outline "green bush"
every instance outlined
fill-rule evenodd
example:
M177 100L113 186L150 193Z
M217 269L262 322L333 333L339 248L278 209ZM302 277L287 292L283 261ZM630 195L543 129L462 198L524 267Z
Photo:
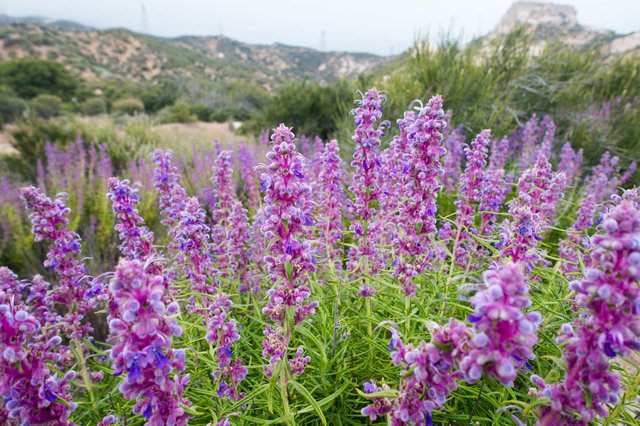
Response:
M22 99L16 96L11 91L0 91L0 125L13 122L22 116L28 104Z
M144 112L144 104L139 99L133 98L124 98L113 102L112 107L112 112L118 114L131 115L135 115Z
M81 107L82 111L85 115L93 116L107 113L107 106L105 100L101 97L94 97L88 99L83 102Z
M336 132L337 117L344 111L340 106L351 103L353 98L353 90L349 83L342 82L329 86L323 86L306 80L300 83L292 83L283 87L273 96L267 100L262 109L252 115L242 128L250 132L258 132L265 129L270 129L282 122L294 127L294 132L298 134L317 135L325 139Z
M40 94L31 100L29 103L30 108L37 117L46 119L59 116L61 112L62 108L62 101L58 96L44 94Z
M160 114L160 123L189 123L194 122L198 120L198 116L192 112L191 107L187 104L182 102L178 102L170 107L163 109Z
M19 155L11 165L14 169L13 171L18 173L27 180L34 180L37 174L36 169L37 161L45 159L44 149L46 141L64 145L69 141L75 140L78 135L86 139L87 135L83 128L71 121L65 120L46 120L30 115L25 118L16 122L10 133L9 143L18 151Z
M73 76L59 63L48 60L42 60L31 57L25 57L0 63L0 85L5 85L9 87L21 98L30 99L42 94L48 94L57 96L65 100L69 100L73 97L78 86L78 80Z
M173 105L177 100L179 93L179 89L173 82L163 82L159 84L148 86L140 92L140 97L144 105L144 108L147 113L155 113L166 107Z

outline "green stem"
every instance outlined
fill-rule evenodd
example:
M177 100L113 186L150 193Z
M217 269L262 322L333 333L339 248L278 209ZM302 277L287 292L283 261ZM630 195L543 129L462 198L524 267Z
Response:
M73 338L74 350L81 372L81 376L83 380L86 391L89 396L90 402L92 406L93 411L97 413L97 408L93 391L92 384L91 380L89 376L82 348L81 343L78 338Z
M410 329L410 306L411 302L409 296L405 296L405 331L406 335L409 335Z
M484 375L481 382L481 386L474 404L470 413L469 416L466 426L470 426L471 425L472 419L479 404L480 398L482 394L484 387L485 381L485 377Z

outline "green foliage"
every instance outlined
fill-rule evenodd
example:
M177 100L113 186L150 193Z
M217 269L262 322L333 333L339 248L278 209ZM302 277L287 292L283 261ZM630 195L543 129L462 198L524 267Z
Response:
M157 84L148 86L143 89L140 94L140 98L144 105L144 110L148 113L154 113L174 104L178 98L179 92L177 85L171 82L164 82Z
M62 108L62 100L58 97L54 95L40 94L34 98L29 102L29 106L31 110L37 117L46 119L59 116L61 112Z
M85 100L82 104L81 108L82 112L86 115L93 116L107 113L107 106L104 98L100 97L93 97Z
M18 97L10 90L0 90L0 125L13 122L14 121L23 115L27 107L27 103L22 99Z
M191 106L183 102L178 102L173 105L162 110L159 115L160 121L162 123L189 123L197 121L199 117L192 112Z
M111 108L113 113L118 114L131 115L135 115L144 112L144 104L140 100L135 98L129 97L130 98L125 98L114 101Z
M336 123L339 115L343 112L340 106L351 103L353 96L353 90L348 82L342 82L329 86L323 86L306 80L300 83L292 83L282 87L275 95L268 99L263 108L255 114L244 124L243 129L248 132L257 132L275 127L280 123L285 123L289 126L293 126L295 134L317 135L324 138L335 133L337 129Z
M25 57L0 63L0 85L5 85L9 87L19 96L26 99L30 99L42 94L48 94L57 96L65 100L69 100L74 94L78 86L78 80L74 77L59 63L48 60L43 60L31 57Z
M16 172L24 178L29 180L34 181L36 177L36 167L38 160L44 159L44 148L46 142L50 142L64 144L75 139L78 135L82 135L82 130L71 121L67 120L44 120L31 115L17 122L10 132L10 143L19 155L14 162L10 163Z

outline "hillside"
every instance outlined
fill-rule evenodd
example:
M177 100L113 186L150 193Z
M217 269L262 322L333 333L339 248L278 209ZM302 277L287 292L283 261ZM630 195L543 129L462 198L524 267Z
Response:
M71 71L89 81L97 79L125 79L137 82L151 81L164 79L217 81L223 79L236 79L253 82L270 89L285 81L300 80L306 77L321 82L331 82L343 77L355 76L365 72L372 72L390 59L371 54L340 52L324 52L308 48L288 46L280 44L266 45L254 45L240 42L223 36L163 38L140 34L124 29L99 30L66 21L49 21L39 18L14 18L0 15L0 60L29 55L56 60L66 65Z
M513 3L494 29L486 37L490 40L502 37L520 25L524 25L531 37L533 53L539 52L544 46L548 40L559 40L568 45L577 48L585 48L598 45L608 54L627 54L633 52L640 52L640 31L628 34L617 34L610 30L586 26L579 23L577 17L577 10L571 5L558 4L544 2L518 1Z

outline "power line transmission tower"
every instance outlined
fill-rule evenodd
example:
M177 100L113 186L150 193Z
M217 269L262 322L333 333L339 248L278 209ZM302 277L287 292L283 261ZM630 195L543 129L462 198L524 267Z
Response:
M142 33L148 34L149 32L149 26L147 12L146 7L144 3L142 3L141 12L140 29Z

